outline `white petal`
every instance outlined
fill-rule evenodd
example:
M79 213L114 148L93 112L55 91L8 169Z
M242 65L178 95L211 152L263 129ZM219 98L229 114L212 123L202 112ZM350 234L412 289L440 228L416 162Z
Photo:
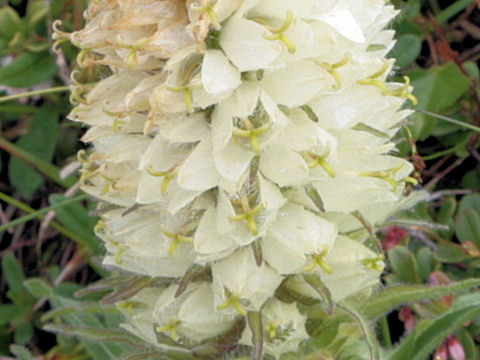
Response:
M278 145L273 145L266 148L262 153L260 159L260 168L263 174L269 179L281 187L301 184L308 177L309 170L303 158L298 154L285 147Z
M231 64L222 52L218 50L210 50L205 53L202 65L202 81L204 89L210 94L216 95L233 91L237 87L241 84L240 73L237 68L231 65Z
M349 10L337 6L324 13L316 15L314 18L325 23L329 25L340 33L341 35L350 40L357 43L365 43L365 37L363 32L361 28L353 15Z
M286 201L279 189L276 185L266 179L259 173L259 183L262 203L267 210L276 210L280 208Z
M323 89L325 88L325 84L330 80L325 70L313 62L309 61L301 60L289 64L281 69L267 70L261 82L262 86L269 95L279 104L291 107L305 105Z
M205 191L214 187L218 184L219 175L216 169L212 154L213 151L211 141L207 141L205 140L198 144L194 150L181 167L178 177L178 184L183 188L187 190L200 191Z
M233 252L238 246L238 244L232 240L228 234L220 234L217 229L216 214L216 210L213 208L208 208L204 214L195 233L194 240L194 247L196 252L198 253L199 259L202 262L215 260L223 258Z
M281 44L277 41L269 41L262 36L268 31L265 27L255 22L244 19L237 16L234 16L226 22L221 31L220 38L220 45L231 62L242 72L256 70L264 68L273 62L278 56L282 50Z
M255 156L254 152L246 148L241 144L235 144L231 141L223 150L214 153L215 161L218 172L226 179L233 182L237 182L249 167L251 159Z

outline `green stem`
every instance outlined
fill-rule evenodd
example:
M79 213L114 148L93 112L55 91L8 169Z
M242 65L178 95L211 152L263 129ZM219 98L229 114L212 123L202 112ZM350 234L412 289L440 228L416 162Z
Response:
M422 156L422 159L426 161L435 159L441 157L442 157L451 153L453 153L459 149L467 145L463 142L453 147L436 153L426 156Z
M476 0L458 0L453 2L450 6L440 12L436 17L440 25L446 25L450 19L466 8Z
M390 332L388 321L386 316L385 316L381 318L379 322L381 334L384 346L388 347L388 348L392 347L391 333Z
M441 120L460 126L474 131L480 133L480 127L475 126L455 119L438 114L423 110L415 110L418 112L423 114L428 115Z
M11 221L8 223L0 226L0 233L8 229L27 222L34 219L41 217L50 211L67 205L73 203L79 202L84 200L88 197L85 193L76 197L67 199L54 205L49 206L33 212L29 214ZM2 193L2 199L6 199L6 195Z
M60 233L69 238L80 244L88 244L85 240L71 231L67 228L55 221L52 221L49 225ZM24 203L5 194L0 191L0 199L27 213L31 214L37 211ZM45 216L39 216L39 219L43 219Z
M59 86L61 87L57 87L51 88L38 90L27 92L12 95L1 97L0 98L0 103L8 101L26 97L30 97L36 95L41 95L45 94L61 92L68 91L70 87L66 86Z
M25 151L16 145L3 138L0 138L0 148L6 151L12 155L18 157L29 165L33 167L37 170L44 175L48 177L58 184L66 188L68 188L74 185L76 181L75 179L70 177L65 179L62 179L59 174L60 172L59 168L45 161L40 159L33 155Z
M429 0L429 4L435 14L441 11L441 9L439 5L437 0Z

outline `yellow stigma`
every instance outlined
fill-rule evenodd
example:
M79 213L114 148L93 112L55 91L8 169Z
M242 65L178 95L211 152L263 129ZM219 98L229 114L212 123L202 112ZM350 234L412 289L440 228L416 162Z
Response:
M311 265L306 268L305 271L308 272L312 271L318 266L322 269L329 274L333 274L333 269L325 262L324 257L328 254L329 248L328 246L324 246L323 250L318 254L313 255L312 258L313 261Z
M330 147L328 147L324 154L324 155L320 156L312 152L306 152L305 155L312 159L314 159L307 164L307 166L311 169L312 169L318 166L321 166L330 177L334 178L336 177L336 173L331 166L325 159L329 156L330 152Z
M137 52L149 42L151 40L148 38L142 38L138 40L133 44L129 44L124 42L121 38L122 37L118 36L115 43L118 46L122 48L130 50L128 55L127 56L127 64L129 68L133 68L136 64L136 60Z
M204 13L208 14L209 18L210 18L211 22L215 29L219 29L220 28L220 24L217 16L214 10L214 8L216 1L212 1L209 5L202 7L197 8L197 7L192 6L192 10L199 13Z
M277 335L278 330L279 326L279 325L275 323L271 323L267 325L266 324L265 330L268 332L270 339L274 339Z
M146 168L147 173L155 177L164 177L164 179L161 186L161 191L163 195L166 195L167 193L168 186L171 180L175 178L177 175L177 171L173 170L164 172L158 172L154 171L151 167L147 167L149 168Z
M410 79L407 75L403 77L405 82L401 88L393 90L389 90L385 83L377 79L384 74L388 67L388 63L385 61L383 67L378 71L371 75L365 79L357 81L359 84L366 85L372 85L376 86L382 90L382 95L389 96L403 97L411 101L414 106L418 104L418 100L409 90L410 83Z
M188 237L181 233L182 232L176 233L174 233L170 232L164 228L161 229L162 233L166 236L172 239L172 242L169 248L168 255L173 255L178 247L179 243L189 243L189 244L193 243L193 239L192 237Z
M255 221L255 216L257 216L260 212L264 210L264 206L261 202L252 209L251 209L247 198L242 198L242 207L243 213L232 216L228 218L232 221L241 221L245 220L249 228L253 235L258 235L258 228Z
M242 305L238 296L239 295L231 295L225 302L218 306L217 307L218 310L224 310L231 307L234 307L239 314L243 316L247 316L247 312Z
M349 63L351 59L351 55L347 54L342 60L334 64L324 63L326 62L315 61L315 63L323 68L328 72L329 72L334 79L335 80L335 84L333 88L336 92L337 91L339 90L342 84L342 80L341 77L336 70L337 69Z
M170 336L174 341L178 341L180 338L178 334L178 326L180 325L180 321L177 319L171 319L168 324L164 325L165 326L160 326L155 329L157 330L155 331L164 333L165 332L170 332Z
M290 27L293 22L293 11L287 11L286 19L283 24L279 29L273 29L269 27L268 28L272 35L267 35L267 34L263 36L265 39L274 41L279 40L284 43L287 47L290 54L296 53L296 48L292 41L283 33Z
M271 127L271 122L258 128L254 128L250 121L245 120L245 122L247 129L245 130L234 126L233 135L245 138L250 138L251 144L254 151L256 152L259 156L261 152L261 148L257 137L267 132Z
M184 92L185 99L185 103L186 107L189 112L193 112L194 109L193 104L193 97L191 88L188 86L185 86L181 87L167 87L168 90L174 92L179 93Z

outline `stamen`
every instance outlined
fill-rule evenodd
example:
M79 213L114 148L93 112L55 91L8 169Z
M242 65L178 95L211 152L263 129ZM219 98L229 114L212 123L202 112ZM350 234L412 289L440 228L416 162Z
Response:
M377 256L377 257L369 259L365 259L360 262L366 267L366 268L375 270L379 272L383 272L383 264L380 264L378 263L384 260L384 255L381 254Z
M399 183L395 180L394 176L397 172L403 168L403 164L400 164L394 168L389 169L384 171L374 171L370 172L368 171L360 172L359 176L373 177L381 179L387 181L388 183L392 185L393 190L395 190Z
M120 244L118 244L118 249L115 254L114 257L114 259L117 264L121 264L122 263L121 258L123 254L128 248L127 246Z

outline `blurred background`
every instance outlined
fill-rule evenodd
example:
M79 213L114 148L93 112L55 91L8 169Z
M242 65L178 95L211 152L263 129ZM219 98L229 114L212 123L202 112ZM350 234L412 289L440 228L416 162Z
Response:
M94 203L81 193L77 185L80 165L76 153L85 146L79 140L84 130L81 125L68 120L66 116L72 108L69 101L70 72L75 69L77 50L67 42L57 42L58 53L53 53L52 28L54 20L61 19L63 31L69 32L82 28L86 0L15 0L0 2L0 247L1 266L0 289L0 359L117 359L129 340L116 333L121 316L107 304L134 292L139 279L108 280L98 283L101 278L119 279L119 274L110 273L99 265L103 249L93 230L96 222ZM395 138L400 155L413 161L421 188L432 193L431 199L411 211L401 214L379 232L391 265L383 277L384 284L408 283L434 286L480 276L480 90L479 86L480 32L480 1L472 0L392 0L401 13L392 25L397 32L397 43L390 55L396 58L396 72L391 78L408 76L419 102L404 127ZM417 303L390 314L378 329L383 346L390 347L419 323L447 311L454 301L453 294L434 301ZM436 360L480 360L480 317L452 328L451 333L439 336ZM99 76L94 69L82 69L93 78Z

